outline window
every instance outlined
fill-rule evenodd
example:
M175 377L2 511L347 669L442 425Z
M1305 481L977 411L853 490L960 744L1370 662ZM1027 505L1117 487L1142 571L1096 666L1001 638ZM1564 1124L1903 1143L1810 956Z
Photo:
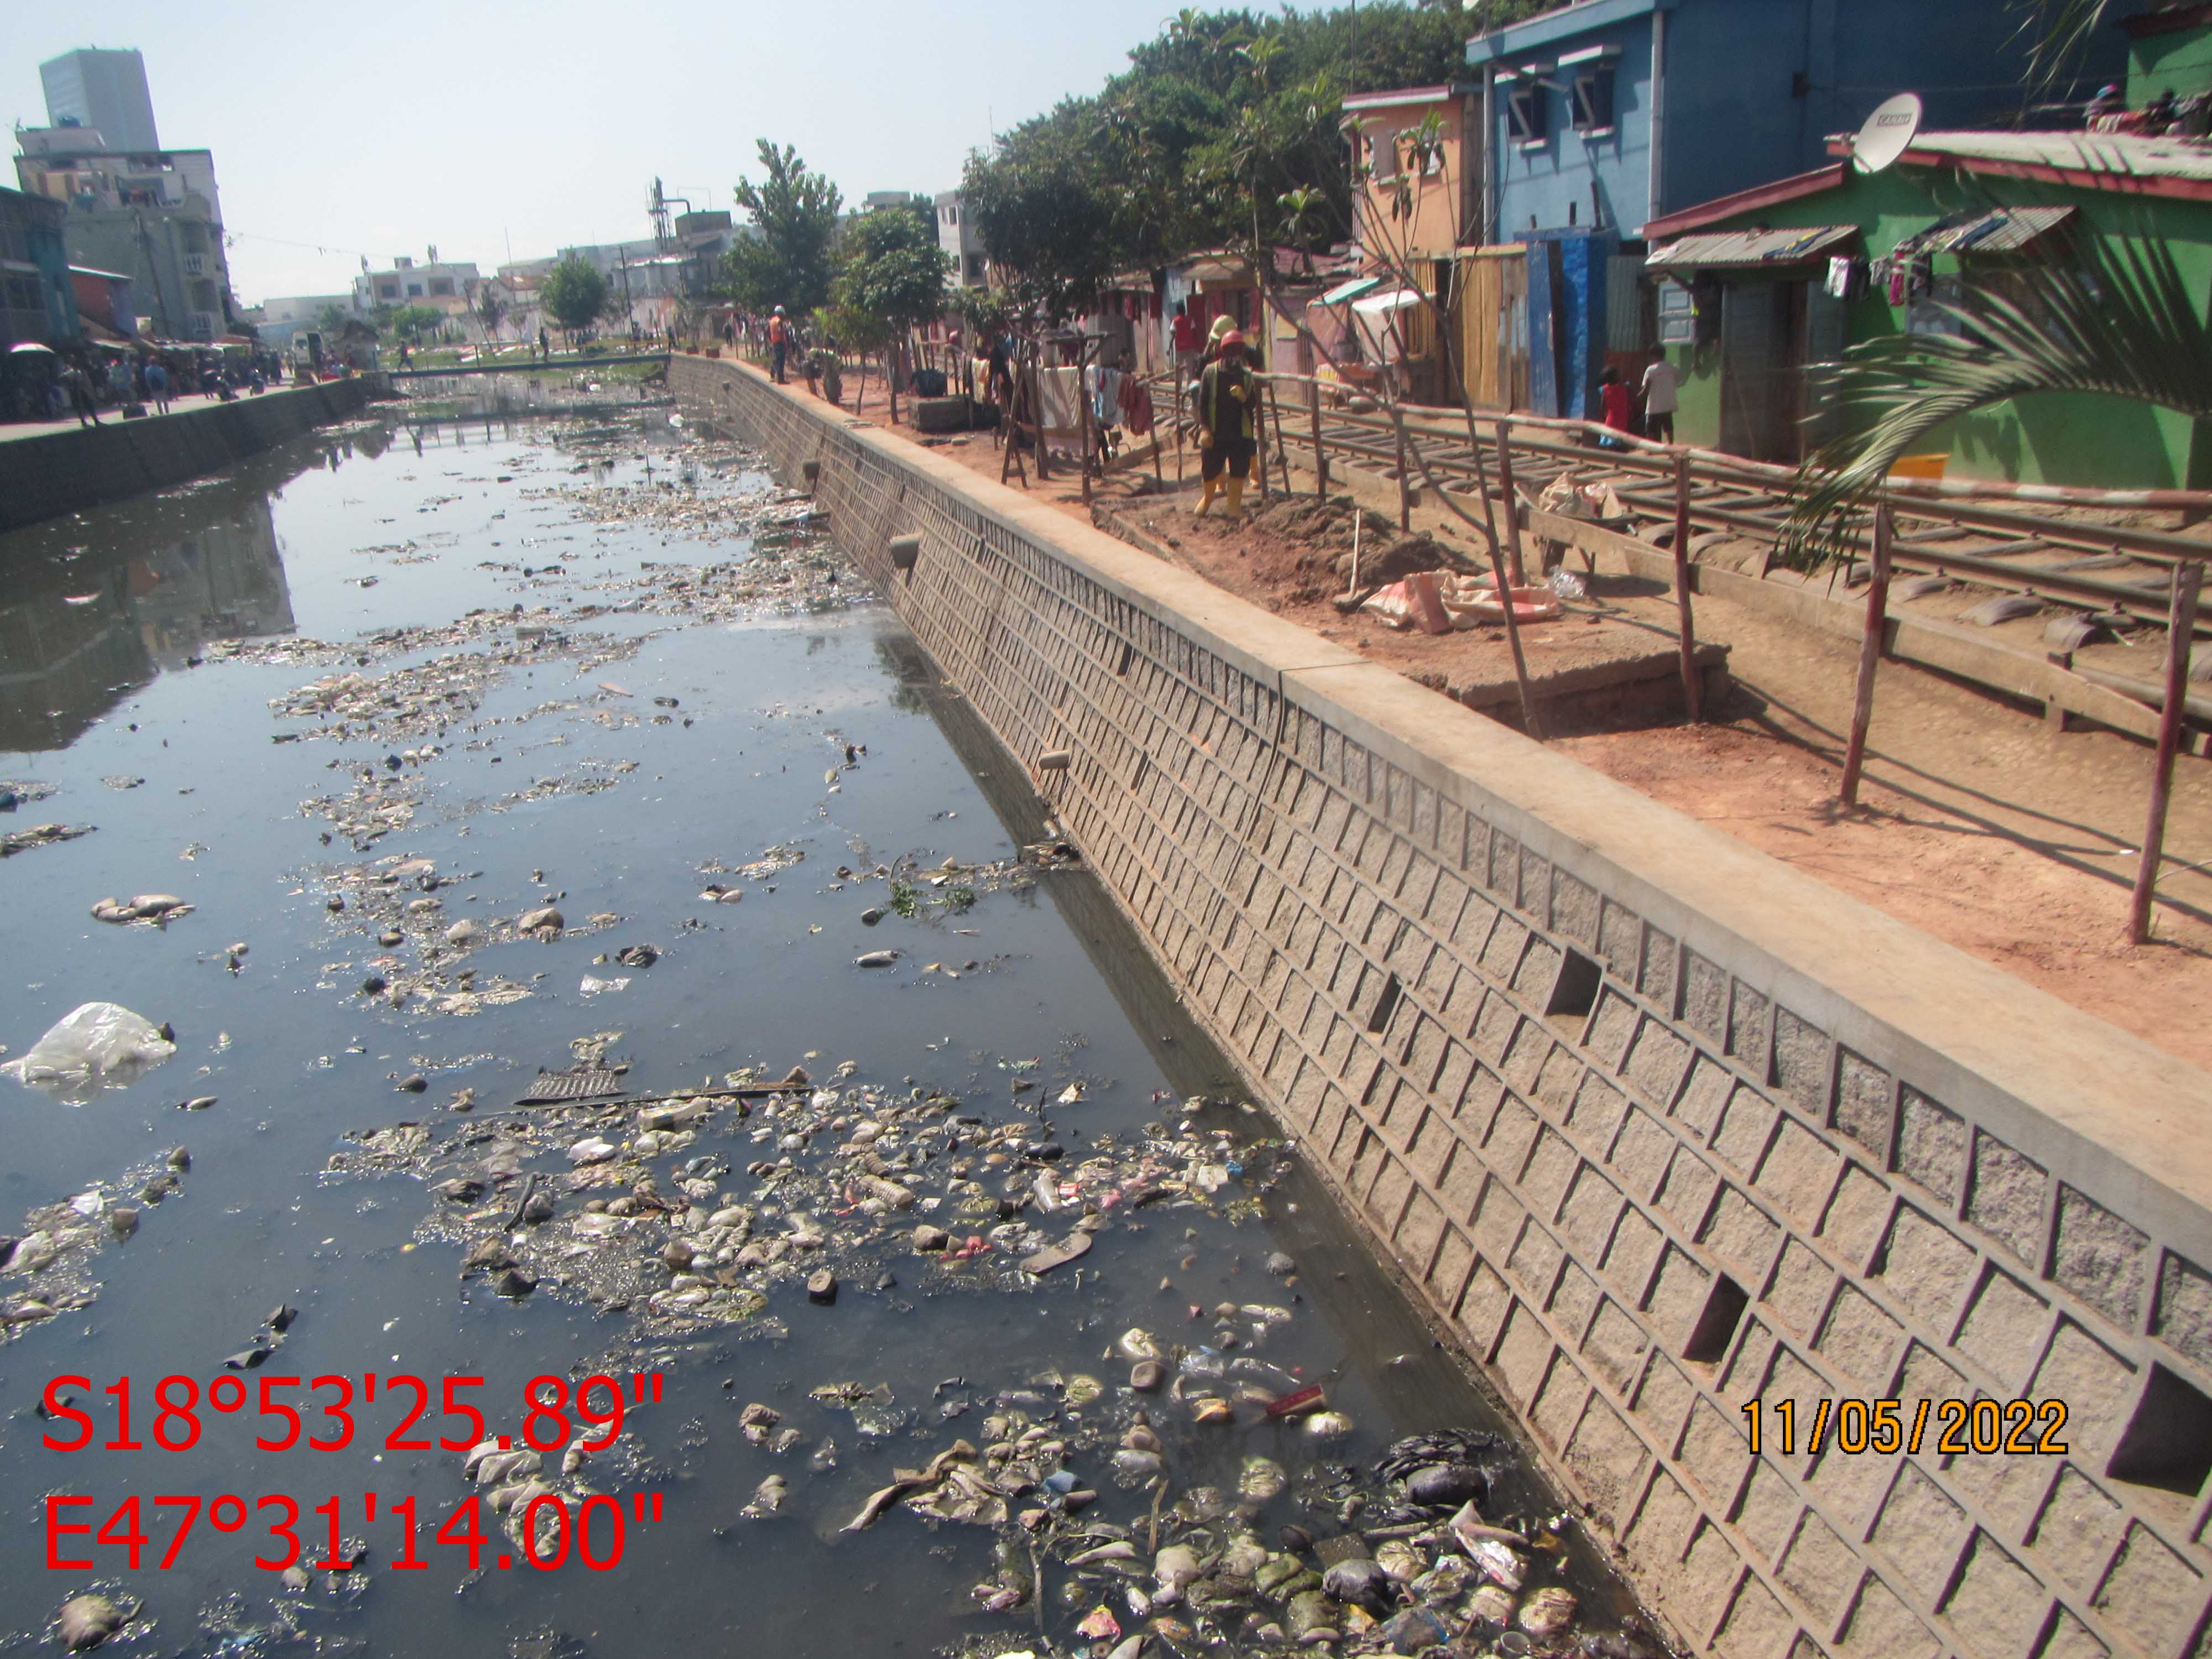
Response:
M410 283L407 285L407 293L410 297L421 297L424 292L422 283Z
M430 295L451 297L455 290L453 280L449 278L434 278L430 280L428 286Z
M1398 135L1393 131L1370 135L1368 138L1369 162L1372 178L1379 183L1395 179L1399 170Z
M1547 137L1544 88L1532 76L1516 79L1506 89L1506 107L1509 140L1522 145L1540 145Z
M1573 126L1577 132L1587 136L1600 136L1613 130L1613 70L1610 64L1595 64L1577 71L1571 84L1571 101Z
M377 285L377 291L379 298L383 301L394 301L399 297L398 285L393 282L380 282Z

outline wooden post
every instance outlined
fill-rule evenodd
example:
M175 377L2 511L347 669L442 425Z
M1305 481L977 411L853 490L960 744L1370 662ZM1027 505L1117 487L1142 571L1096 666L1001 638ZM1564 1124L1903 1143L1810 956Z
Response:
M1176 439L1178 493L1185 486L1185 417L1183 403L1185 388L1179 362L1172 374L1175 390L1175 429Z
M1036 474L1041 483L1050 477L1042 389L1043 348L1041 342L1032 345L1029 367Z
M2203 569L2201 562L2192 559L2178 562L2173 574L2169 619L2168 650L2147 823L2132 897L2129 929L2130 942L2142 945L2150 938L2150 915L2160 865L2174 761L2185 713L2189 684L2188 672Z
M1514 665L1525 734L1541 743L1544 732L1528 673L1514 608L1513 587L1498 540L1493 534L1489 539L1493 580L1500 601L1510 649Z
M1273 433L1277 462L1281 474L1283 495L1287 498L1291 492L1286 447L1284 440L1279 402L1273 381L1270 380L1267 385L1267 405Z
M1158 427L1159 416L1158 409L1153 409L1150 433L1156 483L1163 482L1164 477L1161 453L1164 445Z
M1081 499L1087 507L1091 501L1092 447L1094 429L1090 400L1085 382L1086 360L1089 351L1088 342L1079 337L1075 386L1079 408L1079 434Z
M1519 505L1513 478L1510 450L1510 422L1501 417L1498 422L1500 483L1510 558L1512 580L1515 586L1526 585L1527 580L1522 551Z
M1309 380L1308 392L1315 455L1315 471L1317 496L1326 497L1328 492L1328 471L1322 435L1320 393L1317 380Z
M1674 464L1676 494L1673 549L1675 594L1677 602L1680 662L1687 719L1692 725L1702 721L1699 675L1695 658L1694 626L1689 583L1690 494L1690 465L1687 454L1677 454Z
M1410 489L1406 437L1401 409L1395 401L1391 405L1395 441L1400 526L1402 532L1410 531Z
M1871 571L1850 731L1846 749L1840 793L1841 803L1847 808L1856 805L1867 738L1872 713L1876 671L1882 647L1890 569L1892 514L1887 501L1877 504L1874 522Z

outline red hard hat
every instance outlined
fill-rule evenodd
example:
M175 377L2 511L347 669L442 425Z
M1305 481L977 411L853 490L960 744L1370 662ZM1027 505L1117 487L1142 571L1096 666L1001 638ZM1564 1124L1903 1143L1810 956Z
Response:
M1244 335L1240 330L1232 328L1224 334L1220 342L1221 348L1224 349L1233 347L1243 348L1246 343Z

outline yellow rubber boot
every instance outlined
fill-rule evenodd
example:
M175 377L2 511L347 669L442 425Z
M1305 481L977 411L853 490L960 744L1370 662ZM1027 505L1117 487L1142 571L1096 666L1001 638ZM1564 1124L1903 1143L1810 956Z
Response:
M1227 522L1235 523L1241 521L1243 495L1246 480L1231 476L1225 480L1226 496L1224 517Z
M1200 500L1192 514L1194 518L1206 516L1221 482L1217 478L1202 480Z

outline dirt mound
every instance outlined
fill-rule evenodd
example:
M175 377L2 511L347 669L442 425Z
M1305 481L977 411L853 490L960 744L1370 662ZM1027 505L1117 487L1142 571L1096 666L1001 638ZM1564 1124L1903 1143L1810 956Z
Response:
M1285 497L1249 517L1249 525L1287 540L1303 543L1314 547L1349 551L1353 539L1353 510L1348 498L1339 497L1324 500L1294 495ZM1373 514L1369 515L1370 528L1373 527Z
M1296 558L1296 568L1304 572L1331 568L1340 583L1351 581L1354 538L1354 509L1348 496L1322 500L1291 495L1250 516L1249 526L1305 550ZM1364 586L1393 581L1414 572L1441 568L1453 562L1448 552L1426 533L1400 534L1378 515L1368 513L1360 538L1358 581Z
M1394 581L1415 572L1443 568L1452 562L1445 550L1427 533L1419 532L1409 535L1394 535L1385 543L1369 538L1360 549L1357 582L1362 587ZM1338 576L1349 583L1352 578L1352 556L1348 550L1334 561Z

